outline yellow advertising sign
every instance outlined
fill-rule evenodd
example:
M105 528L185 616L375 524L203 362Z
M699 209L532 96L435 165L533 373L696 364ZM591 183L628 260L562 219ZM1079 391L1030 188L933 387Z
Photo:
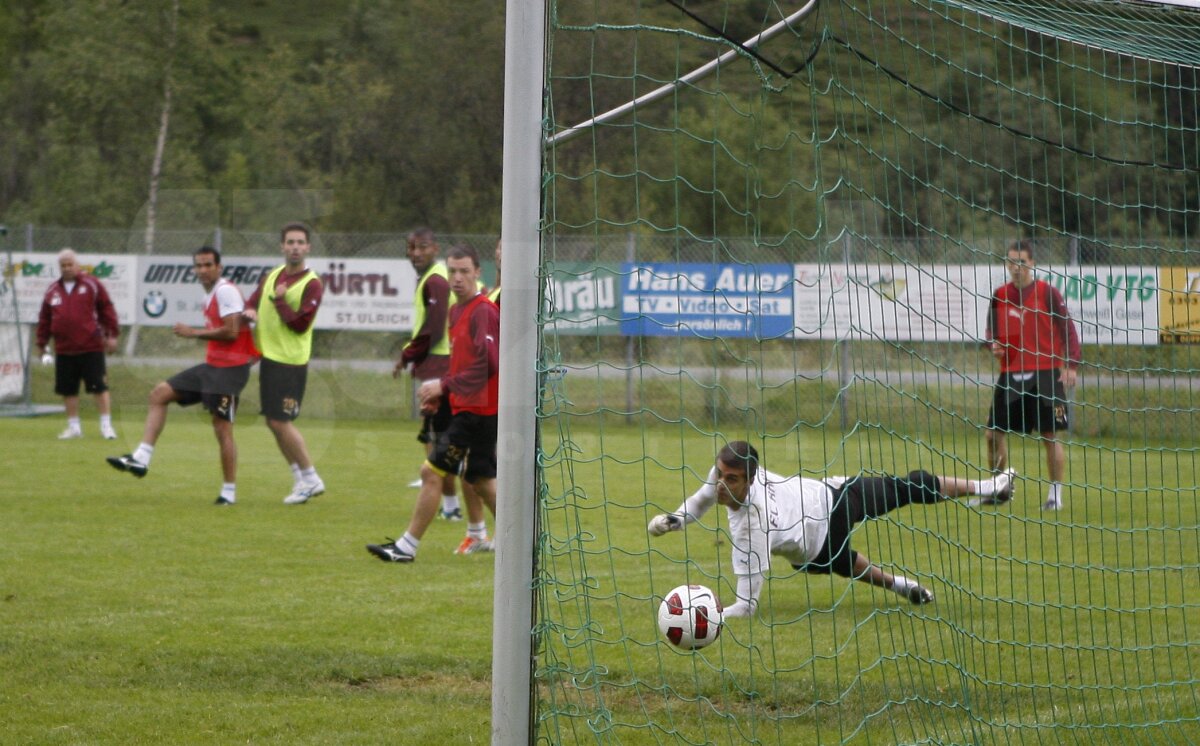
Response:
M1200 268L1166 267L1159 269L1160 344L1200 344Z

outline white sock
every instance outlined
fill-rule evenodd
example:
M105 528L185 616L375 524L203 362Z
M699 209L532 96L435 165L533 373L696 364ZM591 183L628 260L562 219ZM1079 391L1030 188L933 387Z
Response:
M154 452L154 446L148 444L143 442L139 444L139 445L133 454L133 459L146 466L149 466Z
M442 511L449 513L460 508L459 499L457 495L458 494L442 495Z
M997 491L997 487L995 478L983 480L969 480L968 484L971 494L983 496L994 496Z
M235 501L236 497L236 487L235 483L223 483L220 496L231 502Z
M900 575L895 575L891 590L901 596L907 597L911 588L918 586L917 582Z
M303 480L311 483L321 481L314 466L301 470L300 474Z
M420 544L420 540L413 537L406 531L402 538L395 542L396 546L411 555L415 556L418 550Z
M101 414L99 420L101 428L110 427L112 423L110 414Z
M1058 504L1061 503L1062 495L1062 484L1060 483L1054 482L1050 484L1048 491L1047 502Z
M299 463L291 463L289 466L293 476L294 484L300 484L303 480L302 472L298 464Z
M481 522L479 523L468 523L467 532L467 536L481 540L487 540L487 531L485 522Z
M76 431L81 431L81 420L77 415L76 417L68 417L68 421L67 423L69 428Z

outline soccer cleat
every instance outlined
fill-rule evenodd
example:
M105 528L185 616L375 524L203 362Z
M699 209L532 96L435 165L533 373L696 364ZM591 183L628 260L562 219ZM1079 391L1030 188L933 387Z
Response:
M439 513L441 518L448 521L462 521L463 517L460 508L455 508L449 511L443 510Z
M414 561L415 556L404 551L398 547L394 541L389 543L380 545L370 544L366 546L367 551L381 560L387 562L394 562L409 563Z
M922 605L934 602L934 596L931 590L917 584L913 584L908 590L906 595L909 601L915 605Z
M112 467L120 471L125 471L130 473L137 478L143 478L148 472L148 466L139 462L133 458L133 454L128 454L121 456L107 457L106 460Z
M417 479L409 483L408 487L413 488L420 488L423 484L423 480L418 477Z
M1042 505L1042 511L1058 511L1062 509L1062 504L1061 500L1049 499Z
M998 505L1008 502L1012 499L1014 491L1014 484L1017 473L1016 469L1008 468L994 478L998 488L993 494L974 498L967 503L971 506L992 505Z
M234 499L227 498L223 496L218 496L213 505L220 506L231 506L236 504L236 500Z
M101 434L104 439L109 440L116 440L118 437L117 433L111 425L101 425Z
M491 540L485 539L480 539L470 536L466 536L454 552L457 555L466 555L487 552L495 552L494 544Z
M78 439L84 437L81 429L68 426L56 437L60 440Z
M305 503L310 499L325 493L325 486L319 478L315 481L311 482L302 482L294 485L292 493L287 496L283 499L284 504L292 505Z

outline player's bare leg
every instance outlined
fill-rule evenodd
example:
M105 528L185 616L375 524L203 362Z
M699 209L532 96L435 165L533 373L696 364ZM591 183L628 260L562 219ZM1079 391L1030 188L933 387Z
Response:
M219 445L221 465L224 481L228 483L236 483L237 463L237 448L233 433L233 423L214 415L213 420L214 432Z
M173 388L165 382L161 382L154 387L149 395L148 410L145 422L142 442L151 446L155 445L157 440L165 426L169 404L177 400L177 394Z
M267 425L274 437L281 453L289 464L298 464L301 469L307 469L313 465L307 449L305 440L297 427L290 421L283 421L267 419Z
M932 602L934 598L932 592L912 580L902 576L897 576L887 572L876 566L862 553L857 553L854 560L854 578L873 586L888 589L907 599L914 604L923 604Z
M441 498L441 486L443 482L443 476L432 467L429 462L425 462L421 468L422 485L408 529L408 535L420 541L439 509Z
M1049 479L1051 483L1048 488L1047 499L1042 506L1043 510L1059 510L1062 506L1062 487L1065 476L1066 457L1064 448L1054 432L1042 433L1043 442L1046 453Z
M989 466L994 473L999 473L1008 467L1008 450L1006 432L994 429L989 429L984 432Z
M111 414L111 396L108 390L95 394L94 397L98 412L102 416L106 416Z

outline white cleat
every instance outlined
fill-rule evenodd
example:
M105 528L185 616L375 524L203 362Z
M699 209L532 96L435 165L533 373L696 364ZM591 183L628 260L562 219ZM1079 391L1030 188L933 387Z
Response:
M84 437L81 429L70 427L66 427L57 437L58 440L65 440L78 439Z
M101 426L101 434L104 439L109 440L115 440L119 437L112 426L107 425L105 426Z
M1008 468L994 478L993 482L995 487L992 493L971 499L967 504L973 507L988 505L999 505L1010 501L1013 496L1015 479L1018 473L1014 468Z
M316 481L310 482L302 482L295 485L291 494L290 494L283 499L284 504L293 505L306 503L309 499L317 497L325 492L325 486L322 480L318 479Z

